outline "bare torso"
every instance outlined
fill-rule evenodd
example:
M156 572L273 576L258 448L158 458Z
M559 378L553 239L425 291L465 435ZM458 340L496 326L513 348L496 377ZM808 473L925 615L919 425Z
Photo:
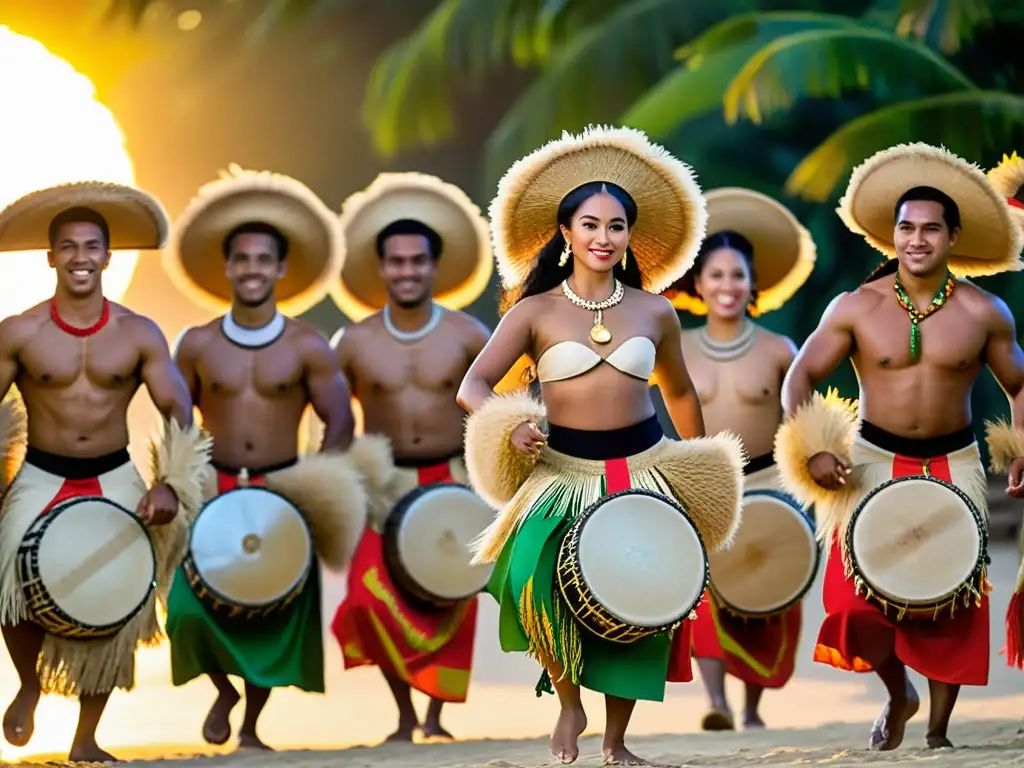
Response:
M303 322L289 319L282 336L269 346L258 349L247 349L229 342L220 329L221 318L191 330L182 340L178 357L182 360L189 350L190 362L181 362L187 381L192 378L193 398L202 415L204 426L214 438L213 458L224 465L240 468L261 468L294 460L298 453L298 427L310 398L306 385L309 350L321 340L316 331Z
M24 401L28 417L28 443L36 448L64 456L86 458L99 456L126 448L128 444L127 408L141 383L140 369L143 363L143 347L152 322L119 305L110 302L110 319L101 330L87 337L76 337L58 328L51 319L48 301L4 321L0 328L0 344L8 349L17 363L16 385Z
M531 314L532 347L529 355L537 362L549 348L560 342L572 341L586 345L605 359L624 342L633 337L649 338L657 347L662 338L656 311L657 302L665 302L661 297L628 288L621 303L603 313L603 323L613 335L610 343L599 346L589 338L595 314L576 307L566 298L560 288L529 298L522 302ZM649 382L624 373L605 362L579 376L540 384L550 423L582 430L610 430L634 425L655 414Z
M713 360L706 355L699 343L697 330L683 331L682 343L685 360L701 403L707 434L713 434L728 430L740 436L750 458L772 453L776 430L782 419L781 385L796 352L791 340L759 327L753 345L744 357L724 362Z
M446 311L436 329L420 341L408 344L397 341L386 331L379 313L346 329L338 346L339 358L353 394L362 408L365 432L386 435L391 440L393 453L399 459L428 459L450 456L462 451L465 413L455 400L458 388L469 367L488 339L488 330L472 317L460 312Z
M898 304L890 279L882 278L846 296L843 315L851 318L854 345L851 357L860 381L860 413L862 418L893 433L910 437L927 437L951 433L972 423L971 391L984 363L983 355L990 331L993 308L991 297L970 283L959 282L946 304L920 324L922 343L921 359L915 362L911 359L909 343L911 324L906 311Z

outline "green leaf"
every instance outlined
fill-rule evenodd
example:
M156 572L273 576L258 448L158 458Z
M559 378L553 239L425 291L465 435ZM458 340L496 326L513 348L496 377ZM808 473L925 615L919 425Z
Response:
M635 0L623 4L599 23L580 29L559 47L538 78L511 107L489 138L487 145L485 177L487 185L494 183L515 160L561 134L562 130L577 131L592 123L617 121L624 110L675 66L673 52L681 43L694 37L731 12L749 6L753 0L723 0L717 3L685 4L675 0Z
M876 91L897 98L915 93L935 94L976 88L969 78L942 58L922 45L904 40L893 34L865 28L857 29L848 28L805 31L777 38L754 54L726 91L724 98L726 122L733 123L741 116L759 124L766 115L791 107L797 100L805 98L837 98L850 91Z
M921 141L937 146L944 146L962 157L973 159L1004 152L1024 129L1024 97L1003 92L975 90L929 97L887 106L864 115L842 126L797 165L786 182L787 193L820 202L828 201L855 166L876 152L897 144Z

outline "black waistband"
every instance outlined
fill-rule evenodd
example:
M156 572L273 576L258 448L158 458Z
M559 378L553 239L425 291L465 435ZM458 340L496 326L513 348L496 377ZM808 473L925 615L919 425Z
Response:
M578 458L597 461L629 457L640 453L654 446L663 438L664 434L658 418L654 415L647 419L631 426L612 430L582 430L551 424L549 425L548 444L553 450Z
M913 458L931 458L948 454L967 447L977 441L971 424L957 431L943 435L918 438L906 437L893 434L867 421L861 421L860 434L863 439L884 451Z
M768 453L752 458L751 458L745 466L743 471L745 475L750 475L768 468L774 466L775 462L772 453Z
M397 467L401 468L416 469L436 466L447 465L451 460L462 456L461 450L445 456L421 458L422 457L395 457L394 462Z
M244 467L249 476L263 476L269 473L279 471L293 466L298 463L298 458L294 458L277 464L260 467ZM225 474L235 476L239 475L243 468L238 468L226 465L211 459L210 463L213 468L219 472Z
M96 457L71 457L52 453L30 445L26 447L25 462L45 472L70 480L80 480L96 478L118 468L131 461L127 448Z

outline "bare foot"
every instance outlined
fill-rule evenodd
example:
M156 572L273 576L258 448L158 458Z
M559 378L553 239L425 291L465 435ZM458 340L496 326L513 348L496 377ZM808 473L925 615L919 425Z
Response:
M920 706L920 702L915 690L908 686L908 697L902 701L895 702L891 699L886 704L873 725L869 745L869 749L876 751L886 751L893 750L900 746L904 736L906 723L916 714Z
M587 718L584 709L572 709L562 708L550 739L550 750L552 754L560 763L567 764L574 762L579 756L578 738L587 727Z
M434 722L426 721L420 730L424 738L432 740L439 740L454 741L453 735L441 726L440 722Z
M209 744L221 745L227 742L231 734L230 715L234 707L240 700L240 695L233 689L219 693L208 714L203 726L202 735Z
M745 730L755 730L764 729L766 726L758 712L754 711L754 712L745 711L743 718L743 726Z
M733 715L726 705L717 705L707 712L702 719L701 724L701 729L705 731L730 731L735 729Z
M622 744L614 748L603 747L603 765L650 766L650 762L633 754L626 747Z
M944 735L936 735L926 734L926 744L928 749L954 748L954 746L950 740Z
M399 722L399 729L384 739L384 743L401 743L405 742L412 743L414 738L414 734L419 727L418 723L414 722L410 725Z
M240 732L239 735L238 749L253 749L265 751L274 751L271 747L262 742L255 733Z
M73 743L69 755L69 761L74 762L118 762L114 756L99 747L93 739L89 741L80 743Z
M27 745L34 733L34 714L40 698L40 690L36 688L29 689L22 685L5 714L3 720L3 729L6 740L13 746L21 747Z

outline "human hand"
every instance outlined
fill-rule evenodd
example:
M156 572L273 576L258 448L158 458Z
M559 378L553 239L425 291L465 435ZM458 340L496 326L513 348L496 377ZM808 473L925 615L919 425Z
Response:
M1008 473L1008 484L1006 494L1012 498L1019 499L1024 497L1024 457L1017 457L1011 462Z
M512 432L510 436L510 440L512 444L516 449L529 456L535 456L539 455L540 449L546 445L547 435L540 431L536 423L532 422L524 422L516 427Z
M832 491L838 490L846 484L846 478L852 470L831 452L818 452L807 461L807 468L813 479L819 486Z
M158 526L168 524L176 517L178 509L178 499L172 488L166 484L160 483L150 488L140 502L136 511L140 518L150 525Z

